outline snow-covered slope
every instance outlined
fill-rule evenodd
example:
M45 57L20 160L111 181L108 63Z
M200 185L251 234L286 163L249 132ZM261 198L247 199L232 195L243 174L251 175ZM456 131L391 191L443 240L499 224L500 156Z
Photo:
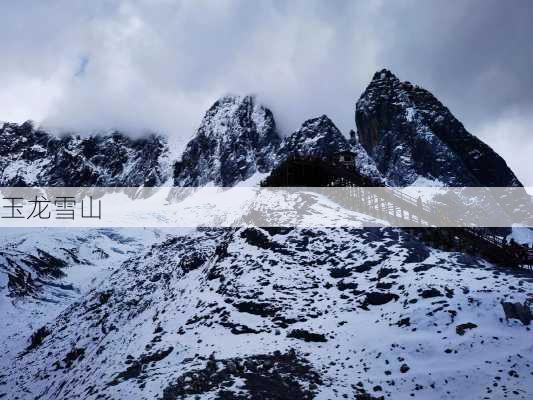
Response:
M377 166L375 161L370 157L364 148L360 143L352 144L351 152L355 155L355 170L361 175L368 178L372 181L380 184L386 187L387 181L383 176Z
M174 168L174 186L200 186L209 183L219 186L231 186L240 181L246 180L257 172L262 173L270 171L273 165L276 151L280 142L273 115L270 110L257 103L253 96L225 96L217 101L207 112L194 138L188 143L180 161L176 162Z
M15 300L27 299L42 300L50 302L60 301L61 298L68 297L68 291L79 291L89 287L91 275L103 265L114 265L130 257L164 234L157 229L110 229L106 228L92 229L60 228L53 229L43 228L3 228L0 232L0 289L6 296Z
M27 345L28 333L54 318L70 304L95 286L123 262L144 249L148 245L161 238L165 234L156 230L136 229L51 229L40 228L24 229L19 228L13 229L3 228L0 232L0 313L3 323L0 333L0 352L2 356L0 366L6 366L21 349Z
M429 92L408 82L402 82L387 69L375 73L374 78L356 103L356 119L359 141L376 163L380 171L392 185L405 186L413 183L420 177L433 181L438 181L447 186L494 186L499 187L520 186L521 184L502 158L487 145L465 130L464 126Z
M532 276L462 254L434 249L399 229L339 229L243 228L235 230L207 228L184 232L145 230L0 230L0 319L6 321L0 334L0 399L161 399L194 398L324 399L345 398L367 399L530 399L533 395L533 344L530 331L533 285ZM167 141L157 136L136 140L117 133L108 136L56 138L27 124L5 124L0 132L0 181L1 185L98 186L159 186L172 176L176 186L217 186L254 185L284 159L292 155L328 159L348 150L355 154L355 169L363 175L388 184L416 184L515 186L520 184L501 158L467 131L429 92L399 80L387 70L378 72L357 104L358 141L346 139L327 116L310 119L281 142L271 112L252 97L225 96L208 110L198 131L169 176ZM328 208L339 206L321 199L313 209L307 197L294 200L311 211L305 221L328 214ZM273 197L265 206L268 216L285 213ZM198 205L193 196L180 203L184 207Z
M10 393L11 397L55 399L178 398L314 398L364 398L363 393L397 399L418 398L429 399L530 398L533 385L533 347L530 328L515 320L506 320L501 302L522 303L533 296L531 279L510 274L476 259L431 249L398 230L335 230L243 229L237 231L207 230L165 240L121 266L108 279L35 334L33 344L3 374L0 393Z

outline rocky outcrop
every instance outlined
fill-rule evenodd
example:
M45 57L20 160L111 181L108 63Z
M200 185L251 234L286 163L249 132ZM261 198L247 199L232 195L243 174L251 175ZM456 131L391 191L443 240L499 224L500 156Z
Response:
M290 156L318 158L328 160L336 154L340 152L351 151L351 147L348 141L330 119L325 115L305 121L300 128L285 139L279 153L279 158L283 160Z
M521 186L519 181L500 156L495 153L490 147L468 132L449 110L428 91L410 83L401 81L389 71L384 69L376 74L356 104L356 120L359 142L374 160L379 170L391 185L411 185L419 178L436 181L445 186Z
M168 150L166 139L160 136L152 135L143 138L133 139L118 131L106 135L98 134L93 136L83 137L75 135L55 136L41 129L36 129L30 121L21 124L5 123L0 129L0 186L102 186L114 186L129 187L162 185L168 177L168 169L166 165Z
M533 314L531 306L533 302L526 302L522 303L516 302L515 303L509 302L502 302L502 306L507 320L512 319L516 319L520 321L525 325L529 325L533 318Z
M193 370L178 376L175 382L164 388L162 399L171 400L210 394L218 398L237 398L230 388L236 381L243 382L241 390L242 398L259 399L288 399L303 400L315 398L317 388L322 382L320 374L312 368L311 364L292 349L285 353L277 351L271 354L262 354L245 357L238 357L227 359L217 359L212 355L207 361L205 367Z
M174 166L174 186L200 186L211 182L218 186L231 186L250 177L257 172L264 173L270 171L274 164L275 153L281 140L277 133L274 118L270 110L256 103L254 97L225 96L213 104L204 117L195 137L188 143L180 161L176 162Z

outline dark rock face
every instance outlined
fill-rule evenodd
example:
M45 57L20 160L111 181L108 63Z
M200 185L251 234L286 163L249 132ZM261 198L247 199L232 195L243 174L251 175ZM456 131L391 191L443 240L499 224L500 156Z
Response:
M152 363L156 363L164 359L172 352L174 348L170 345L167 349L156 351L152 353L148 354L143 354L137 359L129 359L125 361L128 366L125 371L120 372L110 383L111 387L117 385L127 380L131 379L135 379L141 377L141 374L146 370L148 365Z
M398 300L399 296L393 293L371 292L367 293L361 308L368 309L369 305L375 306L387 304L389 302L394 300L394 301Z
M309 332L309 331L302 329L294 329L287 334L287 337L292 338L298 339L302 340L306 342L327 342L327 339L324 334L320 333Z
M159 186L168 178L164 159L168 152L166 140L159 136L152 135L145 138L133 139L118 132L107 135L98 135L83 138L71 135L57 137L39 129L35 129L30 121L22 124L6 123L0 128L0 186Z
M50 332L45 325L35 331L31 336L30 339L30 343L28 347L26 348L26 352L30 351L38 347L42 344L44 340L50 333Z
M207 112L194 138L188 143L180 161L176 162L174 166L174 185L179 186L200 186L212 181L216 186L231 186L240 181L247 179L256 172L268 172L273 166L275 153L281 140L277 133L274 118L270 110L256 103L253 97L226 96L217 101Z
M442 294L438 289L434 288L429 288L424 290L420 293L420 297L425 298L429 298L438 297L442 296Z
M274 317L277 311L277 308L268 303L248 301L243 301L245 302L235 303L234 305L236 309L240 312L248 313L261 316L262 317Z
M0 262L10 267L7 274L7 287L9 296L15 298L19 298L27 296L39 298L44 286L51 285L69 291L74 289L69 285L62 285L57 281L65 275L64 270L70 265L65 260L51 255L37 248L35 254L10 254L7 252L0 252Z
M73 348L70 352L65 355L67 356L63 359L63 363L58 363L56 364L59 370L61 368L67 368L65 369L71 368L76 361L81 360L84 358L85 354L85 349L83 348Z
M533 313L531 309L530 302L525 301L524 305L518 302L514 303L508 302L502 302L502 306L505 314L506 319L516 319L521 321L524 325L528 326L533 319Z
M375 161L379 170L390 184L399 186L412 184L420 177L438 181L447 186L521 186L520 182L506 164L504 160L487 145L469 133L450 111L429 92L408 82L402 82L388 70L382 70L374 75L373 79L356 104L356 121L360 143Z
M468 323L461 324L456 327L456 333L461 336L463 336L467 330L469 330L474 329L478 327L476 324L470 322L466 322Z
M351 147L348 141L330 119L325 115L305 121L299 130L293 133L285 139L279 153L281 160L291 156L306 157L311 157L329 160L331 157L340 152L351 151Z
M400 368L400 372L403 373L405 373L409 371L410 369L410 367L406 364L402 364Z
M286 399L305 400L315 398L315 390L322 381L319 373L315 371L307 360L291 350L285 354L277 351L272 354L263 354L242 358L220 359L210 358L203 369L199 369L188 372L178 377L175 382L166 387L163 391L163 399L168 400L179 399L196 395L209 394L221 399L235 399L239 398L262 399ZM230 389L235 379L242 380L241 395L237 395Z

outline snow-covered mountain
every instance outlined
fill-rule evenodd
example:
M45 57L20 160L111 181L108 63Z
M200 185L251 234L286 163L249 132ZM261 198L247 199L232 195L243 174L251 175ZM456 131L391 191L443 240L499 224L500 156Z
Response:
M393 185L407 185L432 181L436 184L448 186L520 186L520 182L502 159L487 145L466 131L462 124L429 92L408 82L402 82L387 69L376 73L356 105L357 132L349 142L326 115L306 120L299 129L282 140L279 135L272 112L258 103L253 96L224 96L207 111L200 126L178 161L171 160L165 137L154 135L134 140L119 132L80 138L75 135L57 137L34 127L30 122L19 124L4 123L0 131L0 185L5 186L156 186L164 184L172 175L175 186L200 186L209 183L220 186L230 186L247 179L256 173L268 173L278 163L290 155L328 157L342 151L352 151L355 155L357 169L363 174ZM169 166L174 163L173 174Z
M21 350L27 346L28 332L32 332L47 322L52 320L73 302L95 287L123 262L142 251L149 243L160 240L162 233L153 230L139 229L80 229L68 228L64 229L28 228L2 228L0 232L0 314L3 322L0 332L0 369L4 369Z
M533 383L532 364L533 345L529 328L514 319L506 320L502 302L523 304L531 295L531 280L494 267L481 260L430 248L398 230L309 229L242 229L236 230L206 230L167 239L123 264L106 280L46 326L36 330L26 350L2 373L5 383L0 390L16 398L108 399L153 398L165 399L194 398L306 399L311 398L418 398L429 399L530 398Z
M348 141L330 119L325 115L322 116L305 121L300 128L300 129L294 132L284 140L279 152L279 158L282 159L292 156L309 157L309 156L323 159L329 159L339 152L351 151L351 147Z
M180 161L176 162L174 168L174 186L200 186L209 183L219 186L231 186L240 181L245 180L257 172L267 172L271 170L274 164L275 154L280 142L272 112L256 102L253 96L225 96L217 101L207 112L193 139L188 143Z
M374 77L356 104L356 120L359 142L376 163L379 170L392 185L401 186L413 184L419 178L432 181L436 181L445 186L491 186L502 187L521 186L519 181L500 156L495 153L490 147L468 132L449 110L428 91L410 83L401 81L389 71L385 69L375 73Z
M161 136L152 135L144 138L133 139L119 132L113 132L109 134L84 137L69 135L58 137L40 129L35 129L31 121L22 124L4 123L0 128L0 186L119 186L126 187L149 186L160 186L170 177L167 140Z
M533 276L502 266L493 265L481 258L439 249L411 232L389 228L363 229L341 228L254 228L224 229L205 228L181 231L127 230L0 230L0 318L8 322L1 332L0 399L176 399L180 398L225 399L322 399L530 399L533 395L533 344L531 340ZM157 136L135 140L118 133L106 136L56 138L28 124L5 124L0 132L0 181L2 185L127 186L160 185L172 177L176 186L237 185L258 173L267 175L288 156L329 158L340 152L353 151L357 172L392 186L432 181L444 185L516 186L520 183L498 155L467 131L429 92L399 80L387 70L378 72L356 105L357 132L348 141L326 115L307 120L300 129L281 140L272 113L252 97L225 96L208 110L199 128L169 176L167 165L172 165L164 138Z

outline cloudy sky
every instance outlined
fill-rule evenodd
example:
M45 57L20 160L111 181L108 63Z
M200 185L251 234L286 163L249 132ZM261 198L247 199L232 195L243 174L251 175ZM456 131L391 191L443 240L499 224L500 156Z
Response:
M32 119L46 126L87 132L111 128L127 130L135 134L153 130L169 134L180 145L191 137L205 110L221 95L252 93L273 110L282 133L289 133L306 119L325 113L345 132L354 127L354 104L375 71L384 67L391 69L398 77L429 89L475 134L487 142L504 157L526 185L533 186L533 168L529 167L533 149L533 2L528 0L507 2L497 0L399 1L317 1L217 0L61 1L19 0L0 2L0 120L19 121Z

